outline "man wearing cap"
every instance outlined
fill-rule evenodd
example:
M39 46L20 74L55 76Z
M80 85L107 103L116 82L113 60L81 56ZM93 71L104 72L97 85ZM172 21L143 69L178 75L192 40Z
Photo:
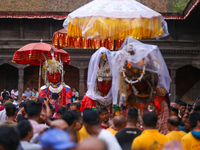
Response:
M13 102L13 98L9 96L6 96L4 100L3 99L3 104L0 108L0 112L1 111L5 109L5 103L6 101L10 101Z
M106 130L101 128L100 123L99 116L97 112L96 112L92 109L86 108L85 110L84 108L83 115L83 119L84 125L88 133L91 135L97 136L99 140L100 139L103 140L107 145L108 146L108 150L122 150L115 136L110 132Z
M26 96L27 95L23 93L21 98L20 99L21 102L25 102Z
M48 149L55 150L70 150L74 148L75 146L76 148L76 144L71 141L70 138L69 134L65 131L57 128L52 128L54 129L50 129L44 132L41 136L40 140L43 150L50 150Z

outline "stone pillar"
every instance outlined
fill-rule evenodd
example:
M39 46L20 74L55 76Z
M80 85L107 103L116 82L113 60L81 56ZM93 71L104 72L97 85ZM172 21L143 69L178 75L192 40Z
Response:
M172 79L171 84L170 90L171 92L171 97L170 101L173 102L176 98L176 84L175 80L176 74L176 69L170 69L171 79Z
M84 68L79 68L79 94L80 96L84 96Z
M18 99L21 97L24 91L23 86L24 88L24 68L18 68L18 95L19 93Z
M20 39L24 39L24 32L23 23L20 19L20 27L19 25L20 29Z

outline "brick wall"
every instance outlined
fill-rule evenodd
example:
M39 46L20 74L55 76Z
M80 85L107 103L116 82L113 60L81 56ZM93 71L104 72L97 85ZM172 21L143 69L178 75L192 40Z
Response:
M39 66L30 66L24 69L24 90L26 90L26 87L29 86L30 86L31 89L36 88L38 89L39 71ZM44 83L42 79L41 82L41 86L45 84Z
M17 87L18 83L18 69L8 64L2 64L4 65L0 65L0 71L1 69L0 74L0 91L2 91L5 86L10 93L11 91L14 87Z
M76 87L78 90L79 86L79 69L69 65L68 66L64 66L65 73L64 78L64 80L65 84L69 85L71 88Z

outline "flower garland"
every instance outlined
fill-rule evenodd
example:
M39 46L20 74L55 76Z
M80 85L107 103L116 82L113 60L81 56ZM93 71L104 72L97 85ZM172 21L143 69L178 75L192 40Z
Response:
M146 63L146 58L144 58L143 69L140 76L137 80L133 81L134 80L128 80L128 79L125 74L125 68L123 67L122 71L124 80L128 83L130 84L134 84L135 83L140 82L143 77L145 73ZM128 62L128 67L130 67L130 65Z

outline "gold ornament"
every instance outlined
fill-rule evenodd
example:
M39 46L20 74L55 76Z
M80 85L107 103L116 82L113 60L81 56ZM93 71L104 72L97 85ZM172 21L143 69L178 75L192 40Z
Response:
M134 70L133 68L133 73L136 74L138 74L139 70L135 68Z
M142 66L144 64L143 61L144 60L140 60L137 64L140 66Z

